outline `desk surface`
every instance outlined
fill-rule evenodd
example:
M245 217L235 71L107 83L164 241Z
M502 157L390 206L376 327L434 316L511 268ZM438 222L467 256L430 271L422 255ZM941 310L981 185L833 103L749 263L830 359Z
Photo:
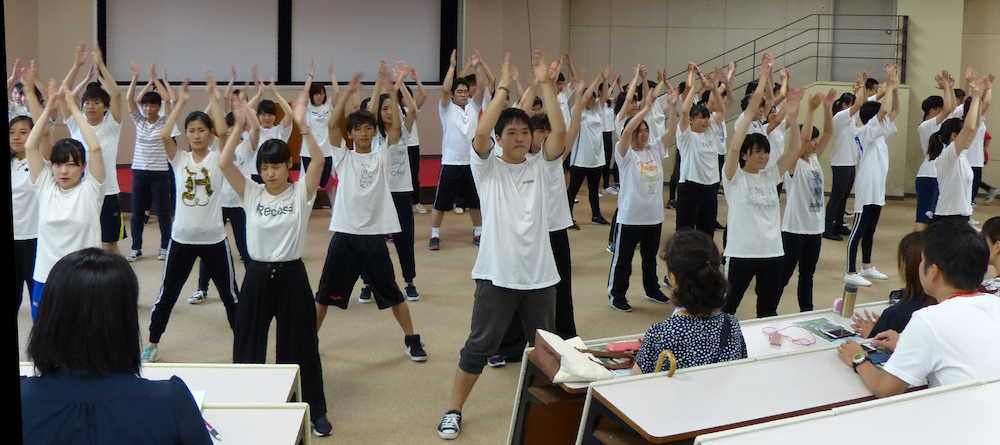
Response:
M594 396L618 414L638 432L654 439L673 437L690 437L697 432L707 432L715 428L871 397L870 393L851 369L840 362L835 349L820 349L811 351L743 362L737 365L678 371L671 379L662 375L596 385L592 388Z
M309 444L310 435L306 425L308 404L303 403L289 403L276 405L241 406L234 404L204 405L203 416L222 436L222 442L212 441L217 444L262 445L295 445L301 435L307 445Z
M213 364L152 363L143 365L141 371L143 377L152 380L165 380L175 375L181 378L192 391L206 391L205 403L286 403L295 389L298 372L298 365ZM23 361L20 365L20 374L28 376L34 375L33 364Z
M873 401L794 419L732 430L699 437L696 443L704 445L770 445L791 444L840 445L851 441L847 432L858 432L854 437L866 443L984 443L1000 435L1000 425L995 420L995 414L1000 408L1000 383L976 383L971 385L954 385Z

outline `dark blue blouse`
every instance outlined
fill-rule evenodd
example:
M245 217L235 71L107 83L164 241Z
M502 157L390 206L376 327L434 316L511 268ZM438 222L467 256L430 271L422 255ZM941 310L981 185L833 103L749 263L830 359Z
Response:
M154 445L180 444L211 445L212 441L193 397L183 381L175 376L168 380L149 380L125 373L118 373L100 377L83 377L71 371L61 370L38 377L22 377L21 385L22 424L24 444L57 444L61 445L127 443Z

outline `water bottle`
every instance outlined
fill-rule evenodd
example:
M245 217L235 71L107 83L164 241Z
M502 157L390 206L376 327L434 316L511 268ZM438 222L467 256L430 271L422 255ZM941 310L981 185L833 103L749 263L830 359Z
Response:
M844 291L842 299L841 317L849 319L853 316L856 300L858 290L856 286L849 285L845 285Z

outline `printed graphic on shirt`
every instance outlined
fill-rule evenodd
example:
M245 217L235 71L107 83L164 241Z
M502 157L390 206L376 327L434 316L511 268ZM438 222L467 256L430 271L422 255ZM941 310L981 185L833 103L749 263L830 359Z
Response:
M400 155L393 155L389 156L390 161L389 172L390 176L394 177L398 177L404 175L408 170L408 160L407 155L404 153Z
M360 172L359 184L361 188L366 189L370 187L375 183L376 177L376 169L372 166L364 165L362 162Z
M210 198L214 193L211 182L211 173L204 167L199 168L197 172L185 166L184 169L187 176L185 180L185 190L182 194L182 201L185 205L190 207L207 206ZM204 192L198 192L203 188ZM203 193L204 198L200 197Z
M291 203L277 207L271 207L258 203L255 209L258 216L267 217L276 217L294 213L294 207Z
M824 210L823 195L823 185L821 172L813 170L808 171L807 181L809 186L808 207L809 212L814 213L819 213Z
M663 189L659 179L659 163L654 160L649 161L638 161L637 163L641 180L644 186L645 193L651 195Z
M747 201L749 204L762 210L775 208L779 205L774 186L754 184L747 184Z

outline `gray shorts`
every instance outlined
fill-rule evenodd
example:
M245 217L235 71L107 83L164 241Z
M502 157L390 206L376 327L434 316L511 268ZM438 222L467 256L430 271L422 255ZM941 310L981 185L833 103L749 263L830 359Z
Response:
M473 309L470 335L460 353L459 369L472 374L481 374L489 356L497 351L508 328L515 314L519 314L525 336L532 345L536 329L553 331L555 323L555 301L556 293L555 286L530 290L519 290L499 287L486 280L476 280L475 300Z

